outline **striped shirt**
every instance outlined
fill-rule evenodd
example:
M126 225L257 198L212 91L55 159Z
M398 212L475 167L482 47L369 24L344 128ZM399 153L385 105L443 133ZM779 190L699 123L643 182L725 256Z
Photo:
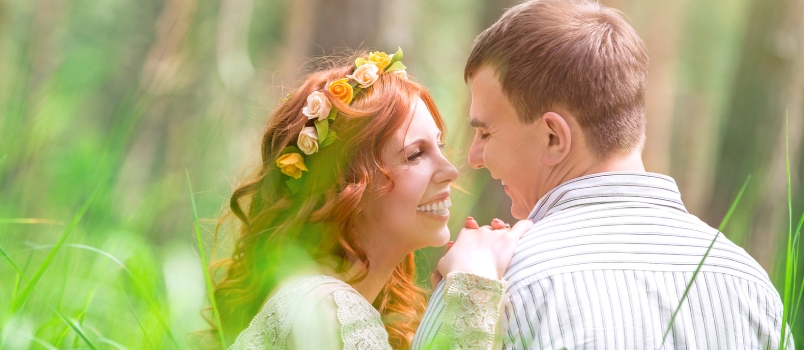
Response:
M674 179L660 174L619 172L594 174L574 179L559 185L539 200L529 217L535 224L522 238L505 275L508 287L503 297L501 345L506 349L777 349L779 344L783 306L779 295L761 266L742 249L720 234L680 309L664 343L662 339L689 281L717 231L686 211ZM443 308L443 281L435 290L413 342L413 349L426 349L440 327Z

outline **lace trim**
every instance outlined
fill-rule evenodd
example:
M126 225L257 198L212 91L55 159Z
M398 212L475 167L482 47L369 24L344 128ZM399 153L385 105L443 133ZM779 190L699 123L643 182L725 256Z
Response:
M261 310L252 320L247 328L238 335L234 344L230 346L228 350L266 350L284 350L286 346L286 340L292 325L293 318L302 300L309 291L321 285L329 283L344 283L333 277L322 275L302 277L282 288L273 297L269 299Z
M344 350L374 350L376 349L391 350L388 339L388 335L386 331L378 311L362 296L353 291L339 290L332 293L337 307L337 313L338 319L341 325L341 336Z
M443 323L436 338L436 343L440 349L488 349L493 345L496 326L500 313L500 304L505 286L505 281L491 279L467 273L453 272L447 275L445 289Z

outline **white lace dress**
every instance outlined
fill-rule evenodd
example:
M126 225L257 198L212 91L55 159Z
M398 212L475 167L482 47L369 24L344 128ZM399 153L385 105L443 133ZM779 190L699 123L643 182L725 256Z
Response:
M237 338L229 350L254 349L288 350L293 349L391 349L386 331L379 313L371 304L349 285L333 277L322 275L300 277L280 289L270 298L244 331ZM434 349L489 349L494 341L494 333L499 315L500 302L505 283L466 273L451 273L447 276L443 325L435 339Z

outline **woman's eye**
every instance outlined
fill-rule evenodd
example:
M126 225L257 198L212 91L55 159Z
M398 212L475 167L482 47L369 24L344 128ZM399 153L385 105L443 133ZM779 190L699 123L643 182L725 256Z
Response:
M408 161L412 161L417 159L421 157L422 153L422 151L420 150L418 150L415 152L407 158Z
M438 144L438 148L443 150L446 146L446 144L444 143L439 142Z

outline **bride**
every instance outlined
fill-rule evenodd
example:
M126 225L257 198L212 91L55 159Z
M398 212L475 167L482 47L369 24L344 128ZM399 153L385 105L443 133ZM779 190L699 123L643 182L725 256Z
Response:
M400 50L393 55L377 52L357 54L348 61L310 74L299 88L285 99L271 115L261 141L262 166L234 192L228 204L238 226L232 255L213 267L225 267L226 276L215 284L215 295L221 326L208 332L215 337L214 347L228 346L232 349L408 349L426 306L426 294L415 282L414 251L424 247L445 245L449 239L450 186L459 174L443 155L444 124L429 93L407 75ZM488 349L492 344L504 282L500 280L519 237L530 225L524 221L511 228L498 220L481 228L469 217L458 241L440 262L437 272L446 277L447 287L444 325L435 340L445 347Z

